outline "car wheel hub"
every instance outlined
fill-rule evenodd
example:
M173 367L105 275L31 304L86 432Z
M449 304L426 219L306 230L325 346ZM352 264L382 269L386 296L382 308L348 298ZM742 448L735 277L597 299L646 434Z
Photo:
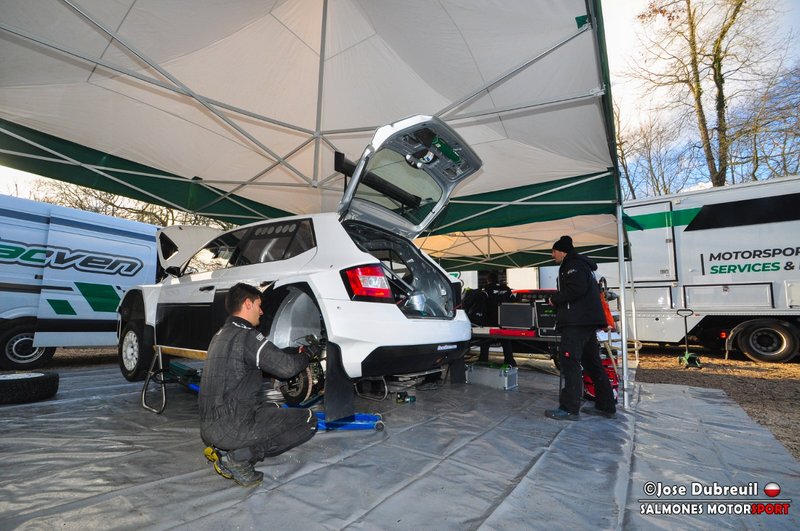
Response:
M752 333L751 340L752 347L763 354L772 354L780 350L782 343L779 336L776 335L773 331L764 329L766 330L759 330Z
M18 363L30 363L38 359L44 354L45 347L33 347L33 334L27 333L23 333L12 338L7 344L6 355L9 360Z
M127 370L131 371L135 369L138 363L139 355L139 343L135 332L131 331L124 336L122 347L122 360L124 365Z

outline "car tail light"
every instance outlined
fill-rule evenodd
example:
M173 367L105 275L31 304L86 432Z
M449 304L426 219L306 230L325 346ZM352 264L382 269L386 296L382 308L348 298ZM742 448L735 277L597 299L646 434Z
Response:
M727 339L728 335L728 332L723 330L719 332L719 338L723 340Z
M383 272L382 266L378 265L366 265L352 268L342 271L342 277L349 294L352 300L393 303L394 299L387 279Z

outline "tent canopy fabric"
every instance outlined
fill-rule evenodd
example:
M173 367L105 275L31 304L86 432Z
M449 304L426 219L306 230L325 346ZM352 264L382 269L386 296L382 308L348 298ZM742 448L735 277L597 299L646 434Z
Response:
M490 228L493 239L513 227L580 217L583 221L559 226L576 239L602 245L617 242L613 220L619 200L609 88L599 0L438 0L273 0L168 0L36 0L0 3L0 164L67 181L240 224L283 215L335 211L344 188L344 177L333 170L334 150L356 161L377 127L416 114L435 115L451 124L482 158L484 167L456 190L454 197L427 241ZM497 253L523 261L536 236L472 254L483 259ZM446 242L435 247L455 252Z

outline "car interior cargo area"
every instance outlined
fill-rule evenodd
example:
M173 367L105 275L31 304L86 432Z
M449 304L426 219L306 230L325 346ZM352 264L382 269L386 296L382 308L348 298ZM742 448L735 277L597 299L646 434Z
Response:
M380 261L390 286L397 305L408 318L452 318L455 314L455 290L447 275L422 255L418 248L407 240L375 227L355 221L344 221L343 226L355 243L363 250L371 254Z

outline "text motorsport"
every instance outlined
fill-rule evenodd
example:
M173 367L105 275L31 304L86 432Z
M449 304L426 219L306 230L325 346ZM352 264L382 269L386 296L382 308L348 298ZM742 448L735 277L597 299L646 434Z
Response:
M716 482L709 484L698 482L692 482L688 485L677 485L648 481L643 486L643 493L651 498L639 499L640 515L789 515L791 499L775 499L782 491L777 483L771 482L766 484L763 491L767 498L759 497L760 492L758 482L751 482L744 485L721 485Z

